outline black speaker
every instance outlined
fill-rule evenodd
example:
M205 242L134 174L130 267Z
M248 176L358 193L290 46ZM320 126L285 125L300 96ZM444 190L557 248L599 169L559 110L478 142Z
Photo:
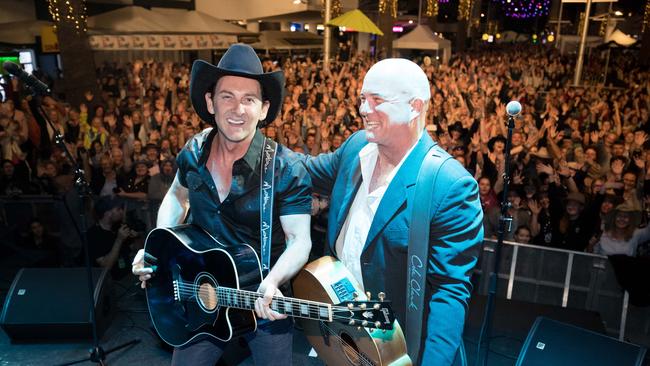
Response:
M0 318L0 325L12 341L31 341L47 339L92 339L92 332L86 268L23 268L17 274L7 295ZM102 268L93 268L93 305L96 315L98 336L101 336L107 327L114 313L114 302L109 271Z
M588 330L564 323L543 317L538 317L531 329L519 355L516 366L527 366L548 365L561 366L565 365L578 366L584 365L588 366L641 366L646 352L645 348L629 343L619 341L614 338Z

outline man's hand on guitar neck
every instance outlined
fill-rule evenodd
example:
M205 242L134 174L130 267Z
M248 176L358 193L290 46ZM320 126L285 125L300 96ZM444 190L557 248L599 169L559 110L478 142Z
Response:
M260 285L257 292L265 295L255 300L255 313L259 318L268 319L272 321L277 320L283 319L287 318L287 315L278 313L270 308L272 301L274 296L283 296L282 292L277 288L277 285L268 280L268 276Z
M155 265L151 265L152 263L145 262L145 253L144 249L140 249L134 258L132 265L132 273L137 276L139 276L139 280L141 281L141 288L146 288L146 281L150 279L152 275L155 270ZM150 266L145 266L145 263L150 264Z

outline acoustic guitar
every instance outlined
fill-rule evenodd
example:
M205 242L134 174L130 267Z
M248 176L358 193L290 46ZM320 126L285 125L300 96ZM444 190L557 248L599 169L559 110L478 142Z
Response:
M263 295L255 292L262 280L260 261L254 249L247 244L223 245L197 225L181 225L171 228L157 228L150 232L145 243L145 262L155 270L154 275L147 283L146 294L149 313L156 331L165 342L176 347L182 346L200 337L212 337L222 341L256 330L257 322L253 309L255 300ZM314 320L313 324L339 324L343 327L358 325L376 328L384 338L401 331L393 326L395 319L388 301L355 300L336 302L284 297L274 297L270 307L277 312L299 318ZM304 291L316 291L319 286L322 293L334 288L343 296L354 279L331 275L323 281L311 276L312 271L299 277L301 285L307 287ZM327 272L339 270L337 262L323 260L320 271ZM342 337L356 337L359 330L352 326L349 333L338 335ZM352 348L359 347L350 342ZM335 278L337 282L329 282Z
M387 327L374 327L365 321L359 322L352 318L347 324L339 322L335 323L329 323L321 321L301 321L305 336L317 353L319 358L330 366L346 365L362 366L379 365L402 366L413 365L407 353L405 339L399 323L395 319L391 330ZM339 261L332 257L324 256L306 265L299 273L293 282L294 296L328 304L345 303L350 300L357 301L370 301L370 294L361 292L361 287L349 270ZM384 303L385 294L380 292L378 296L380 303Z

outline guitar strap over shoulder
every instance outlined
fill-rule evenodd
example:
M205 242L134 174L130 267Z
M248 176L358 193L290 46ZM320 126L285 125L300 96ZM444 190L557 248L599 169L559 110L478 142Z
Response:
M418 173L411 214L411 225L409 233L408 258L407 288L406 335L407 348L409 356L414 362L414 364L419 365L419 359L423 327L422 323L425 310L426 277L428 265L430 224L432 217L431 206L435 182L444 158L436 152L432 146L425 156Z
M274 173L275 157L277 150L277 143L269 138L265 138L261 157L260 188L260 226L261 256L262 276L266 277L270 270L272 235L272 231L274 196Z

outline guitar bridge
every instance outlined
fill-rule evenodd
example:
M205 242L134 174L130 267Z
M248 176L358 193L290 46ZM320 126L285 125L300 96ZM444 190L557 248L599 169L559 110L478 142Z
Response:
M180 292L179 285L177 280L173 280L172 283L173 284L174 298L175 301L180 301Z

